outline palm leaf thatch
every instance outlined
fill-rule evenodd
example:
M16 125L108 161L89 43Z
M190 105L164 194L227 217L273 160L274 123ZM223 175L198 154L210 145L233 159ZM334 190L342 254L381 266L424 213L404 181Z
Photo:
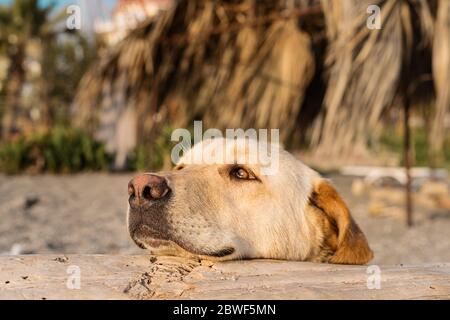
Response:
M298 27L299 9L311 5L312 0L278 1L228 0L224 1L178 1L173 7L154 22L146 22L134 31L110 52L104 54L81 82L75 102L77 123L96 131L98 127L111 128L111 124L121 116L126 108L133 108L137 114L138 124L138 136L150 139L161 129L162 124L169 123L173 126L190 126L193 119L203 119L206 126L220 128L284 128L280 133L285 139L293 129L307 87L314 73L314 62L309 35ZM292 9L283 15L286 9Z
M438 3L437 16L435 26L433 46L433 73L436 95L436 101L433 120L431 123L431 129L430 136L433 140L430 146L430 159L437 159L442 156L442 152L445 134L445 129L444 124L446 115L450 109L450 1L444 0L440 0Z
M392 103L400 77L404 51L403 40L405 36L402 27L402 2L393 0L384 1L362 0L352 0L340 1L322 0L329 43L326 65L329 73L329 77L323 112L316 125L313 137L313 143L319 146L316 152L336 155L340 153L347 153L356 146L364 146L368 131L375 126L383 110ZM366 27L367 16L366 9L371 4L378 4L383 14L382 19L383 24L381 29L372 30Z
M444 114L449 110L447 96L450 90L445 75L450 68L448 45L449 38L448 29L449 18L448 13L448 0L439 2L439 12L435 23L432 12L436 5L436 1L416 0L403 1L389 0L346 0L342 1L322 0L328 41L328 53L325 62L328 74L328 82L322 113L315 123L312 133L312 144L317 146L316 152L321 155L338 155L365 152L366 141L370 134L380 123L380 117L394 102L402 82L407 87L407 91L410 95L426 71L422 55L427 49L430 56L434 35L433 62L433 74L436 82L437 102L435 117L431 122L432 132L430 142L431 149L441 150L442 144ZM381 8L382 29L369 29L366 24L368 6L376 4Z
M431 70L431 64L422 63L419 53L432 57L437 102L431 123L434 150L440 151L443 139L443 119L449 108L449 0L307 0L257 1L253 0L191 1L181 0L156 20L143 23L117 46L102 53L98 61L82 80L74 103L77 123L93 131L106 130L105 137L115 134L115 123L132 111L137 121L137 135L142 143L150 143L166 124L176 127L189 127L193 120L203 119L207 127L223 128L280 128L280 136L284 142L296 131L303 101L312 78L318 70L322 70L322 58L314 41L325 32L327 49L324 65L326 92L322 105L316 103L316 121L309 121L311 142L318 154L343 155L365 149L367 138L380 123L381 116L394 105L402 83L409 85ZM368 6L376 4L381 8L382 29L367 28ZM312 19L321 20L321 23L307 23ZM321 26L315 29L308 26Z

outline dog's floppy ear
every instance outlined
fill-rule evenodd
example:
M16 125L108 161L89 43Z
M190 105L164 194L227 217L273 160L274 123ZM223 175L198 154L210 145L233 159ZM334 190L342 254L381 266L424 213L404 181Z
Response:
M373 253L368 244L364 235L351 216L348 208L335 189L327 180L320 180L315 184L313 192L310 199L312 204L323 212L330 223L334 234L330 235L333 239L335 252L330 258L328 262L339 264L365 264L373 258Z

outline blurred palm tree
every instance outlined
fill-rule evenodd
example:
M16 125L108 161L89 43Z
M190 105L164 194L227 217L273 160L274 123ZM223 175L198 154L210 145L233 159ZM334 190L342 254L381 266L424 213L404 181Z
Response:
M5 99L4 101L2 123L2 139L7 139L15 129L15 123L17 119L21 105L21 93L25 82L26 76L24 65L26 54L26 49L32 40L49 39L48 35L52 32L51 23L49 16L53 8L52 6L40 7L37 0L14 0L10 6L0 6L0 55L6 55L9 66L6 76L6 84L4 90Z

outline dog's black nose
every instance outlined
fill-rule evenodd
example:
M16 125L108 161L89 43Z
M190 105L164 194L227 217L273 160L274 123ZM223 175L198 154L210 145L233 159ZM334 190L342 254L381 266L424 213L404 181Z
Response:
M131 207L134 207L162 199L169 193L170 189L168 186L167 178L152 174L142 174L134 178L129 182L128 187L129 202Z

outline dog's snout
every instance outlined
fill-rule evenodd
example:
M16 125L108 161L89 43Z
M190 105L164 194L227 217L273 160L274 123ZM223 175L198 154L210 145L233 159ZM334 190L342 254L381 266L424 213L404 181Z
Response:
M134 178L129 182L128 186L129 204L133 207L152 202L162 199L169 193L170 189L167 182L167 178L152 174L143 174Z

